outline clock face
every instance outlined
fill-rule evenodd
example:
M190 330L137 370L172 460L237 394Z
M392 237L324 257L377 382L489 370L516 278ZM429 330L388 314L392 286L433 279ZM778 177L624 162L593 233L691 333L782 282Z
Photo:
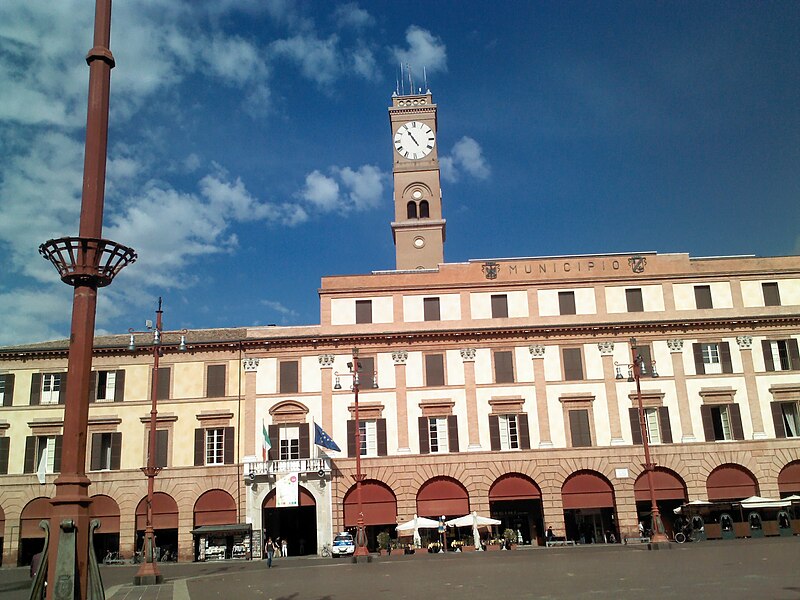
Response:
M411 121L400 126L396 132L394 138L394 144L396 149L399 154L407 159L414 160L418 160L424 158L433 150L435 143L435 136L433 130L427 125L421 122Z

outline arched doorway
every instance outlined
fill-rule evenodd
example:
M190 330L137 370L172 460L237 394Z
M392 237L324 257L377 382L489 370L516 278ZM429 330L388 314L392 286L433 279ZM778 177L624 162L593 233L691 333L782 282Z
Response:
M43 549L45 533L39 526L40 520L50 520L52 506L48 497L40 497L29 502L23 509L20 516L20 540L18 554L18 566L30 565L32 556Z
M94 544L96 556L101 563L108 551L119 552L120 532L120 508L114 499L106 495L96 495L91 498L92 502L89 507L90 520L95 519L100 520L100 527L94 531Z
M207 491L200 496L194 505L193 516L194 560L232 559L244 559L251 557L251 525L238 523L235 499L226 490L214 489Z
M656 501L667 536L671 539L673 534L674 516L674 509L688 501L686 485L682 478L673 471L663 468L657 468L652 473L654 490ZM645 470L635 481L634 488L638 521L646 525L654 531L651 521L651 501L647 474Z
M500 529L510 528L521 533L524 543L528 544L535 543L540 545L543 541L544 530L540 489L533 480L526 476L518 473L509 473L498 478L492 485L489 491L490 516L502 521Z
M778 478L778 485L780 497L782 498L793 495L800 495L800 461L794 461L787 464L780 472Z
M759 490L757 480L750 471L740 465L732 464L728 464L716 467L707 478L708 501L715 502L738 501L759 494Z
M608 534L614 533L615 539L620 540L616 520L616 513L613 487L609 481L599 473L587 470L574 473L566 480L562 487L562 500L564 511L566 538L581 543L600 543L608 541Z
M377 534L384 530L392 536L396 535L395 530L397 522L397 504L395 495L389 487L381 482L373 480L367 480L362 482L361 488L362 504L368 549L375 552L378 548L377 543ZM354 484L344 497L343 506L344 526L354 534L358 519L358 495Z
M431 479L424 483L417 493L417 515L437 520L444 516L445 520L466 515L470 512L468 492L461 483L451 477L440 476ZM424 548L426 541L443 541L436 529L427 529L420 531Z
M168 551L172 554L177 556L178 548L178 509L176 501L167 493L155 492L153 496L152 515L155 540L155 545L161 552ZM136 510L136 551L142 551L146 524L146 516L147 498L145 497L138 504Z
M298 484L298 505L291 507L276 507L276 491L272 490L266 497L262 506L263 541L270 537L275 541L279 538L287 541L289 556L316 554L317 529L316 502L312 494L302 486Z

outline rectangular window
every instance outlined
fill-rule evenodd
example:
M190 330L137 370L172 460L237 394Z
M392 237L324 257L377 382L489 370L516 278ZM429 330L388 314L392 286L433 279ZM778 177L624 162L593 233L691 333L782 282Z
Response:
M46 373L42 375L42 384L40 400L40 404L45 405L51 405L58 404L61 390L61 373Z
M731 423L729 408L727 405L720 405L718 406L712 406L710 412L712 421L715 440L730 440L734 439L732 434Z
M0 375L0 406L10 406L11 404L10 398L6 399L6 375Z
M169 430L156 430L156 441L155 462L155 466L161 468L166 468L168 465L168 452Z
M218 398L226 396L226 364L218 364L216 365L207 365L207 398Z
M372 323L372 300L357 300L355 303L355 320L356 324L367 324Z
M625 290L626 302L628 312L644 312L642 292L641 288L630 288Z
M365 390L374 388L376 379L375 365L375 361L374 357L358 357L358 378L360 390Z
M432 298L423 298L424 321L440 321L440 300L437 296Z
M664 406L657 406L653 407L644 407L645 430L650 444L669 444L673 442L669 414L669 409ZM642 433L638 409L632 406L629 410L633 444L638 445L642 444Z
M781 403L780 408L781 418L783 422L785 433L785 437L791 437L793 438L800 437L800 413L797 402L791 402L787 403Z
M764 357L766 371L777 371L800 370L800 354L798 351L798 340L793 338L785 340L762 340L762 346Z
M508 304L507 295L503 294L501 295L491 295L491 302L492 318L508 318Z
M449 447L448 442L448 424L447 417L434 417L429 419L429 431L430 453L443 453L447 452Z
M361 456L372 457L378 456L377 431L377 424L375 420L359 421L360 441L360 452Z
M698 285L694 286L694 290L696 305L697 309L713 309L713 304L710 285Z
M560 315L572 315L576 314L575 294L574 291L562 291L558 293L559 309Z
M589 411L586 409L577 409L568 411L571 437L572 447L588 447L592 446L590 422L589 421Z
M206 465L219 465L224 464L224 428L213 428L211 429L206 429L205 462Z
M114 401L115 397L116 381L117 375L116 371L97 371L97 380L96 399L98 402L109 401Z
M499 427L500 449L505 450L520 449L517 422L517 415L499 415L498 419Z
M562 356L565 380L569 381L582 380L584 379L582 364L582 352L581 348L562 348Z
M105 470L119 470L120 466L121 444L121 438L122 434L118 432L111 433L96 433L92 434L91 460L90 469L94 471Z
M661 444L662 442L659 423L659 411L657 407L648 407L644 409L645 417L646 430L648 437L648 442L651 444Z
M719 345L715 343L709 344L700 344L703 359L704 374L717 374L722 373L722 369Z
M157 394L157 400L165 400L170 398L171 380L171 367L159 367L158 371Z
M35 472L38 472L44 463L44 473L51 474L55 472L55 458L56 436L36 436Z
M494 359L495 379L495 383L513 383L514 381L513 351L495 351L493 355Z
M777 282L766 282L762 284L762 290L765 306L781 306L781 301L779 291L779 287Z
M299 388L298 384L299 376L299 366L298 361L280 361L279 366L279 393L297 393Z
M444 386L445 384L444 371L444 354L431 354L429 355L425 355L425 383L427 387Z
M292 460L300 458L300 427L296 426L281 426L279 430L280 449L279 460Z
M10 438L5 436L0 436L0 475L4 475L8 474L9 457L10 445Z

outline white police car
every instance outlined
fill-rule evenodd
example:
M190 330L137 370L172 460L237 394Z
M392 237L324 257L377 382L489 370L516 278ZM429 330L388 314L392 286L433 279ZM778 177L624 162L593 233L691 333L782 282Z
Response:
M353 555L355 549L354 538L349 532L341 532L335 536L333 541L332 554L333 557Z

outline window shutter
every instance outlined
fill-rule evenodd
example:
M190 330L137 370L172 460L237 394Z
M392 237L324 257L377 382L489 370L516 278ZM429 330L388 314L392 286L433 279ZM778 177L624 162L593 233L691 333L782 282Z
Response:
M444 378L444 368L443 355L439 354L425 355L426 385L429 387L445 385Z
M629 410L629 415L631 427L632 439L634 445L643 445L641 427L639 419L638 408L630 407Z
M121 452L122 432L113 432L111 435L111 459L110 470L119 470L121 465Z
M348 457L352 458L356 456L356 451L355 432L356 422L353 418L347 421L347 447Z
M91 437L90 471L96 471L101 469L102 433L93 433Z
M661 435L662 443L673 443L670 418L669 415L669 408L666 406L658 407L659 422L661 430Z
M424 416L418 417L419 436L420 454L426 454L430 453L429 426L428 418Z
M715 437L712 413L712 405L701 405L701 414L705 438L706 441L711 442L715 441Z
M297 393L299 388L298 383L298 361L281 361L279 365L279 393Z
M278 460L280 457L280 439L279 426L275 425L270 425L268 428L268 435L270 439L271 446L268 452L268 460Z
M67 373L58 373L59 381L59 387L58 404L62 405L65 404L67 388Z
M565 380L572 381L584 379L583 374L581 358L582 358L582 352L580 348L564 348L562 351L562 355L564 363L564 374Z
M156 430L156 442L155 465L157 467L163 468L167 467L168 460L168 448L169 430Z
M372 389L374 386L376 373L375 366L375 361L374 357L364 357L357 359L360 365L359 378L359 385L361 390Z
M33 373L31 379L30 402L31 406L39 405L40 403L42 383L42 373Z
M194 452L194 466L203 466L205 463L205 429L199 428L195 429Z
M787 341L787 343L790 361L790 370L800 370L800 351L798 347L798 342L796 338L792 338Z
M627 312L643 312L643 303L642 290L638 288L625 289Z
M775 367L773 361L772 355L771 344L768 340L762 340L762 349L766 371L775 371Z
M5 436L0 437L0 475L4 475L8 474L9 454L9 450L10 438Z
M786 431L783 414L782 403L780 402L770 402L776 438L786 438Z
M120 369L115 371L115 383L114 402L122 402L124 399L125 373L125 369Z
M762 283L762 288L765 306L780 306L781 304L778 282L771 282L769 283Z
M372 323L372 300L357 300L355 303L355 310L356 324L367 324Z
M694 287L695 298L696 302L696 308L700 310L705 309L712 309L713 305L710 286L699 285Z
M299 458L304 459L310 458L310 432L308 423L302 423L299 427Z
M36 445L36 436L26 436L26 441L24 457L24 464L23 473L34 473L36 469L35 465Z
M695 343L694 342L692 346L696 372L697 375L705 374L705 369L702 352L702 347L700 343Z
M448 431L448 438L449 452L454 453L459 452L458 426L457 421L457 415L451 415L447 417Z
M427 321L440 321L440 301L438 297L433 298L423 298L424 320Z
M735 440L744 440L743 426L742 424L741 413L739 405L735 403L728 404L732 433Z
M89 397L89 402L93 403L97 400L98 372L96 371L92 371L90 376Z
M592 445L590 424L588 410L583 409L569 411L569 417L571 434L573 443L573 447L588 447Z
M3 406L13 406L13 401L14 384L15 374L7 374L3 376L5 384L3 402Z
M170 385L171 367L159 367L158 371L157 400L167 400L170 396Z
M387 456L388 452L387 445L387 427L385 418L376 419L377 450L378 456Z
M54 452L54 473L60 473L61 469L62 446L63 438L62 434L55 437Z
M719 345L720 357L722 368L722 373L733 373L732 362L731 357L730 346L728 342L721 342Z
M223 433L223 460L224 464L234 464L235 440L235 427L225 427ZM306 424L306 445L307 443L308 428Z
M508 310L507 295L491 295L491 304L492 318L508 318Z
M490 447L492 451L498 451L501 449L499 428L499 417L496 415L489 415Z
M226 391L225 387L226 371L226 365L222 364L223 365L207 365L207 398L217 398L224 397Z
M497 383L510 383L514 382L513 355L513 351L498 351L494 353L495 381Z
M527 413L519 413L517 416L517 422L520 448L524 450L530 449L530 441L528 417Z
M559 310L560 315L575 315L576 313L575 295L573 291L569 291L565 292L558 292Z

